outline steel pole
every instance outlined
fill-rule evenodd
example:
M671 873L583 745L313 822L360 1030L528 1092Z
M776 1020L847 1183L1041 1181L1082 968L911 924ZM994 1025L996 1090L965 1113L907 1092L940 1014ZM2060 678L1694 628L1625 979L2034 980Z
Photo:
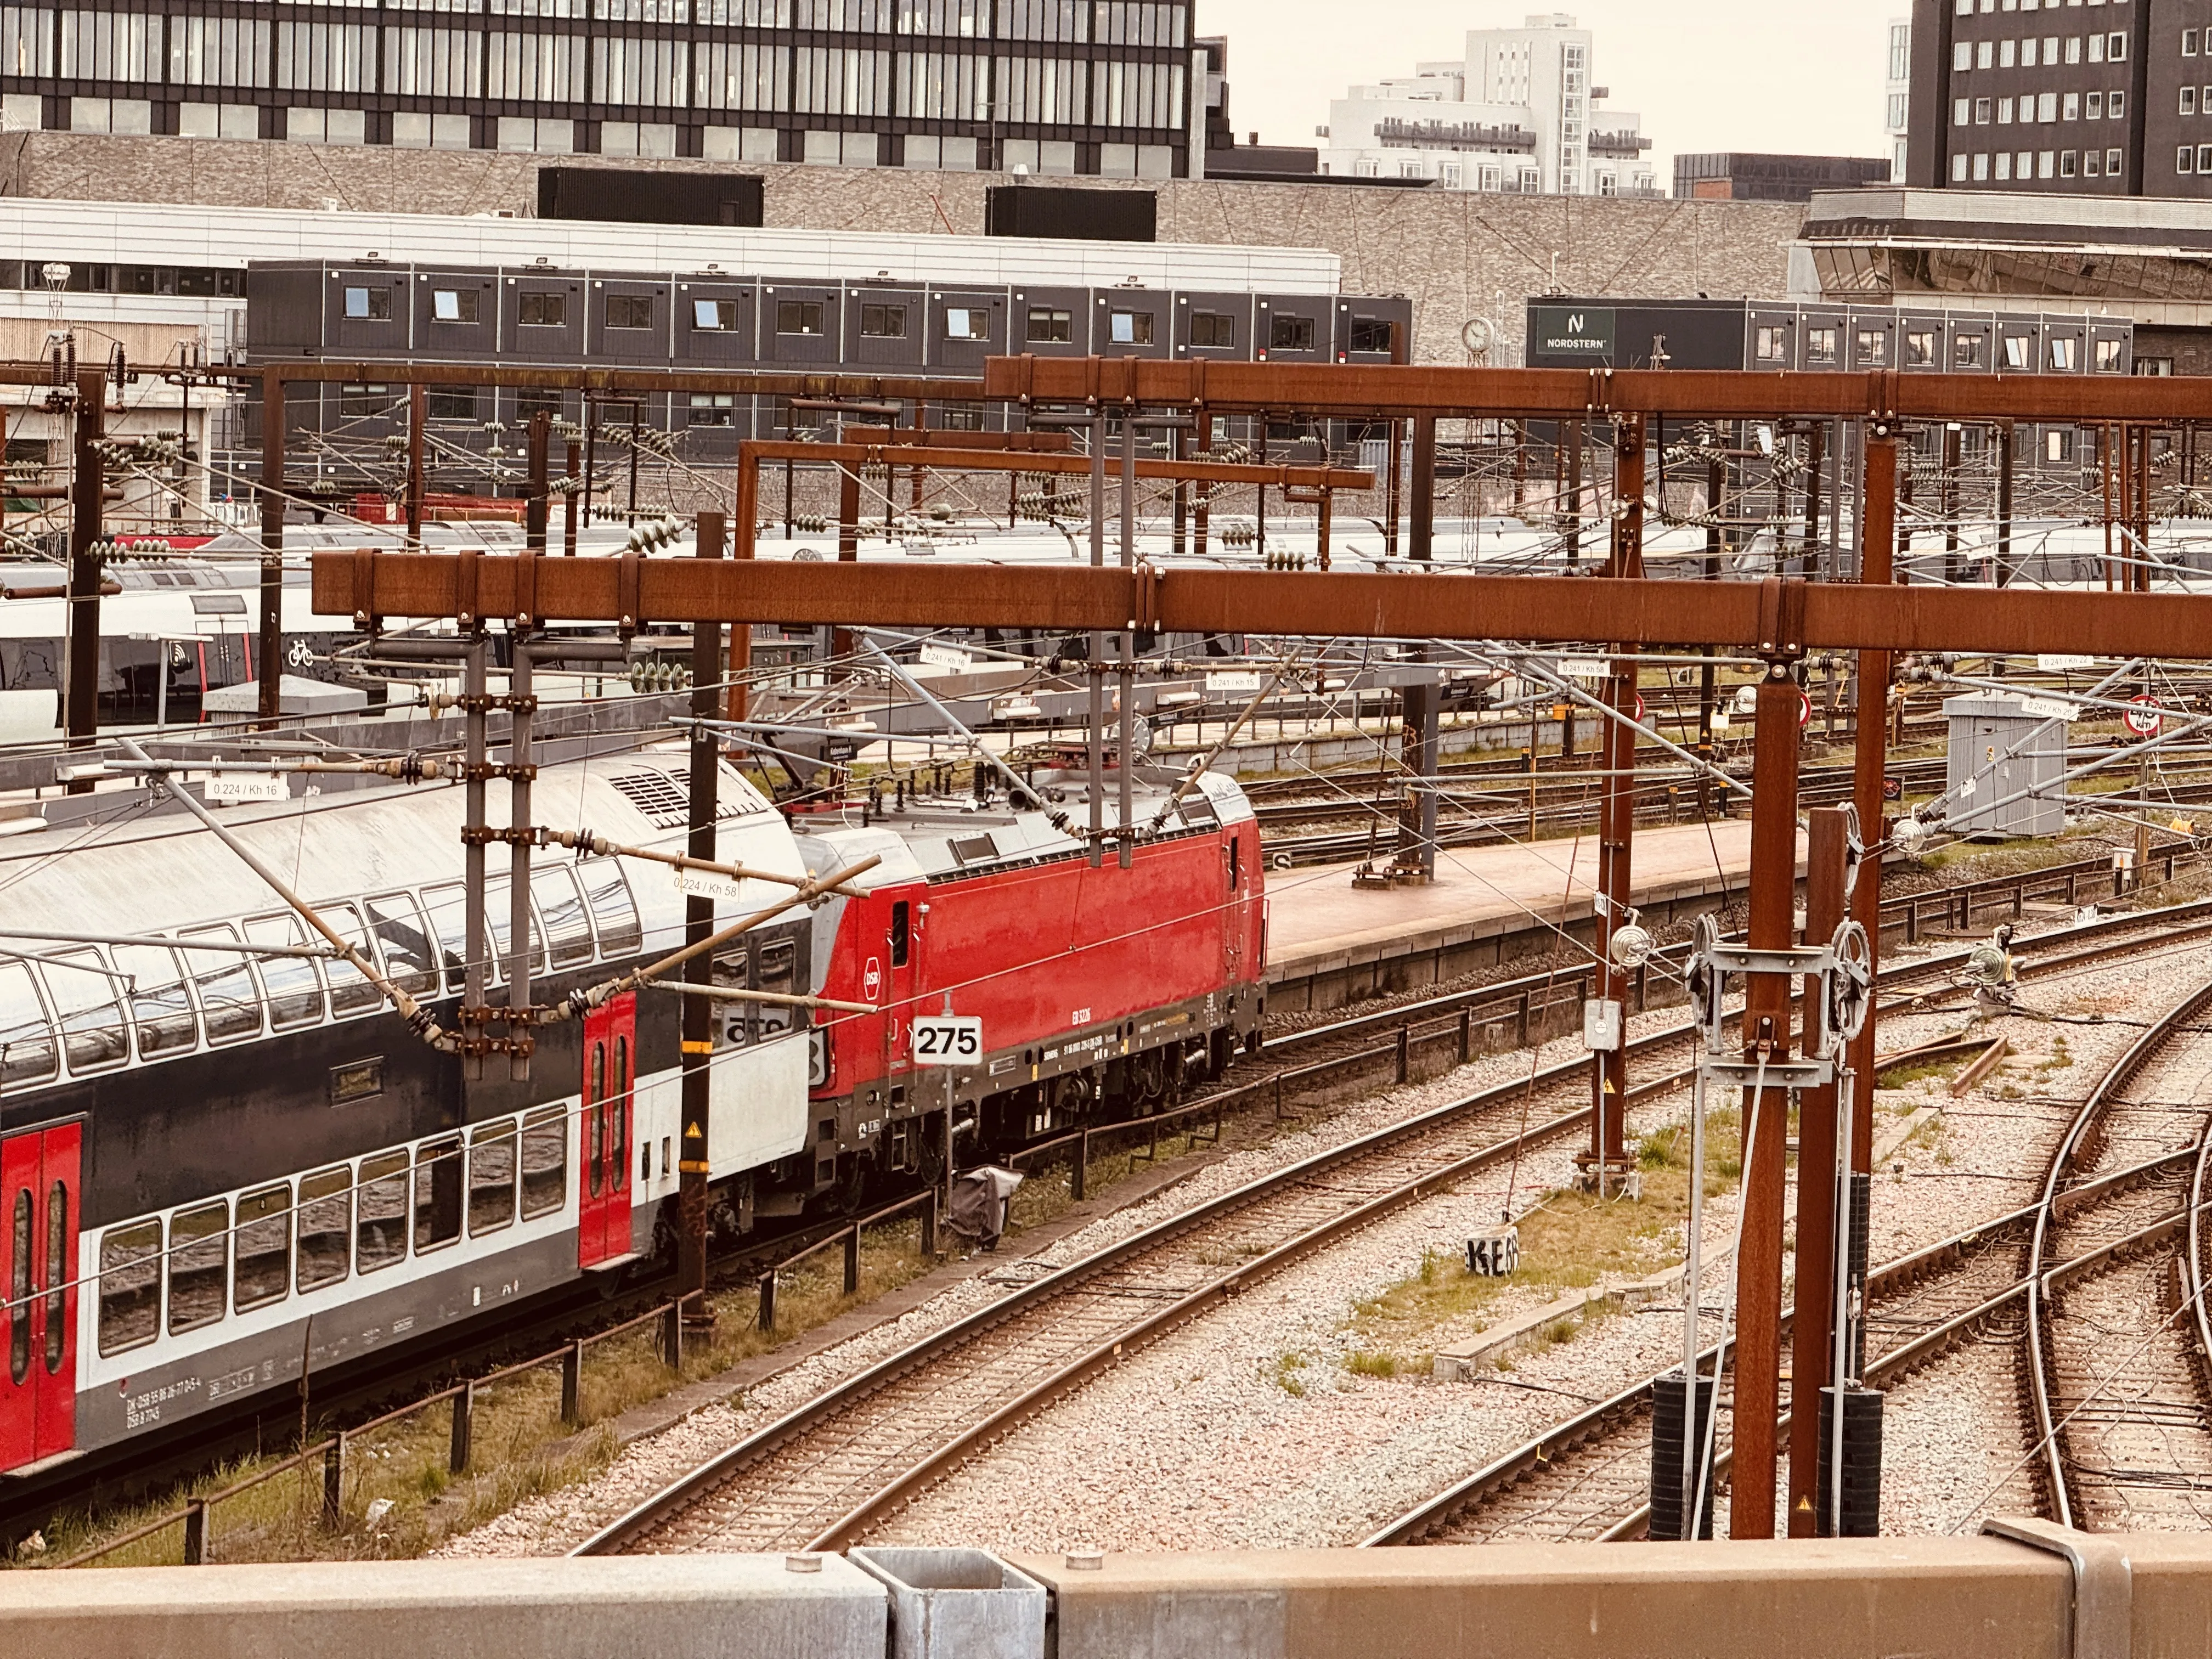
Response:
M1632 877L1638 667L1634 647L1619 647L1612 658L1605 690L1606 703L1615 717L1602 722L1601 763L1606 774L1600 813L1598 946L1599 997L1623 1010L1622 1031L1615 1045L1593 1054L1593 1118L1591 1154L1601 1197L1609 1189L1609 1177L1626 1173L1624 1124L1627 1090L1625 1020L1628 971L1613 955L1613 939L1626 924L1633 894ZM1641 577L1644 507L1646 423L1641 415L1622 418L1615 430L1615 496L1617 507L1606 572L1609 579Z
M425 430L428 386L418 381L410 386L408 403L407 471L404 506L407 544L410 548L421 548L425 488ZM574 518L573 497L569 512Z
M1857 652L1853 797L1863 836L1870 847L1886 841L1884 782L1888 732L1887 705L1892 669L1891 652L1877 649ZM1865 442L1860 515L1861 583L1887 585L1893 578L1893 555L1896 542L1897 435L1887 424L1869 424ZM1849 1048L1853 1076L1851 1171L1861 1175L1870 1171L1878 1014L1871 1005L1863 1028ZM1879 963L1881 859L1874 854L1863 860L1850 900L1850 914L1865 929L1875 961Z
M550 414L541 409L532 413L526 431L527 481L526 486L526 546L532 550L544 551L547 543L550 516Z
M710 1164L710 1092L714 1005L703 996L685 996L680 1010L681 1073L677 1294L682 1299L696 1298L696 1316L706 1315ZM709 725L720 708L721 623L701 622L693 628L691 715L687 854L696 859L712 862L716 855L715 816L718 803L719 757L715 735ZM685 899L685 943L694 948L711 938L714 931L714 902L691 895ZM701 513L696 526L696 556L703 561L722 557L726 526L722 514ZM683 963L684 983L702 988L712 985L713 953L702 951Z
M1739 1540L1774 1536L1782 1265L1789 1091L1771 1088L1746 1091L1740 1259L1737 1273L1734 1464L1729 1535ZM1753 950L1783 950L1793 945L1800 692L1781 656L1774 656L1757 691L1748 944ZM1787 1060L1791 1049L1790 977L1786 973L1747 975L1742 1025L1746 1063Z
M1834 1279L1838 1090L1832 1083L1800 1094L1799 1121L1789 1475L1788 1534L1793 1538L1814 1536L1818 1528L1814 1506L1820 1445L1815 1389L1829 1372L1834 1353ZM1825 806L1809 813L1805 938L1809 946L1829 941L1846 917L1845 878L1850 811ZM1823 988L1819 975L1807 975L1803 986L1805 1009L1819 1008ZM1819 1024L1808 1013L1804 1025L1809 1038Z
M1434 881L1437 803L1434 787L1438 761L1438 689L1431 673L1401 687L1403 761L1413 781L1414 795L1402 818L1395 867L1411 879ZM1413 422L1413 461L1409 507L1409 556L1424 565L1433 561L1437 417L1421 414ZM1411 660L1425 663L1431 653L1425 644L1411 648Z
M71 495L67 586L67 671L64 693L66 742L72 750L91 747L96 739L100 672L101 562L97 550L103 530L105 465L99 447L104 434L105 377L96 371L78 375L73 414ZM94 785L89 779L70 782L68 793L92 793ZM166 661L167 644L159 647Z
M262 556L260 563L258 653L258 712L264 721L273 724L281 713L282 648L281 644L285 453L285 384L274 370L263 377L263 446L260 497Z

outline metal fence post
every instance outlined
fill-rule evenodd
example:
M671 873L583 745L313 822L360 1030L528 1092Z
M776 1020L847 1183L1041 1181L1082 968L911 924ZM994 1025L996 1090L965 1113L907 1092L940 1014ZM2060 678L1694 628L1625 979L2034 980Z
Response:
M204 1565L206 1557L207 1506L204 1500L194 1499L188 1504L185 1513L183 1556L184 1565Z
M562 1355L561 1377L561 1416L563 1422L574 1426L580 1424L580 1391L584 1344L580 1339L571 1344Z
M774 1332L775 1323L776 1273L772 1270L763 1275L759 1282L759 1304L757 1319L758 1328L764 1332Z
M847 1234L844 1255L844 1293L848 1296L857 1294L860 1287L860 1265L861 1230L857 1222Z
M1471 1058L1472 1032L1472 1007L1462 1007L1459 1015L1457 1036L1457 1061L1462 1066L1468 1064Z
M453 1395L451 1438L449 1452L449 1473L459 1475L465 1471L471 1459L474 1381L461 1384Z
M1070 1178L1071 1197L1079 1202L1087 1197L1087 1166L1090 1160L1090 1132L1087 1127L1079 1131Z
M923 1256L934 1257L938 1252L938 1201L936 1191L933 1187L924 1197L921 1223L921 1250Z
M343 1484L345 1447L345 1435L342 1431L325 1449L324 1462L323 1516L325 1524L335 1526L340 1520L343 1510Z
M667 1304L664 1316L663 1350L666 1364L672 1370L680 1370L684 1362L684 1331L683 1297L678 1297Z
M1396 1035L1395 1066L1396 1082L1402 1085L1409 1080L1410 1055L1409 1048L1409 1026L1401 1024Z
M1517 1046L1524 1048L1529 1045L1531 1034L1532 993L1525 991L1519 996L1516 1015L1516 1025Z

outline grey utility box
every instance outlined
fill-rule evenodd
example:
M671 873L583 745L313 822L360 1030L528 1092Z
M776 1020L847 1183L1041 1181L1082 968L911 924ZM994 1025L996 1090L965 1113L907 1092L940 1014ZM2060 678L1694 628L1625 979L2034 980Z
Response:
M2029 713L2018 700L2007 696L1977 694L1948 698L1942 706L1948 722L1947 781L1949 828L1963 835L1993 837L2056 836L2063 832L2064 819L2063 776L2068 727L2063 720ZM2022 793L2040 787L2041 793Z
M850 1550L847 1559L883 1582L891 1594L890 1659L1044 1659L1047 1592L1041 1583L987 1551L971 1548L860 1547Z

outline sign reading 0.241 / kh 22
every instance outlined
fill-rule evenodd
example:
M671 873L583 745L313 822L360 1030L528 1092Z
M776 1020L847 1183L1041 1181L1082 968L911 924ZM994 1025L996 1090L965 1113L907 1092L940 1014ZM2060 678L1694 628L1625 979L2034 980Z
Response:
M1539 306L1531 308L1529 360L1532 366L1556 366L1587 362L1596 366L1611 362L1615 354L1616 314L1611 308Z

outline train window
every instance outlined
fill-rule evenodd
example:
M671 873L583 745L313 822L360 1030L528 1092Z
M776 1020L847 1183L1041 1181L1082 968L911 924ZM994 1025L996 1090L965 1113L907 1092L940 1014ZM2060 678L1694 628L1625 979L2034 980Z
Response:
M260 974L267 995L272 1030L286 1030L314 1023L322 1018L324 1005L321 983L313 958L295 956L266 956L259 958ZM256 945L284 947L305 946L306 934L296 916L284 914L247 920L245 927L248 941Z
M46 1210L47 1236L46 1243L46 1338L45 1364L49 1376L58 1372L66 1345L65 1291L73 1275L69 1260L69 1188L58 1179L50 1186Z
M565 1201L566 1151L568 1143L565 1110L560 1106L540 1109L525 1119L521 1139L521 1213L526 1220L561 1210Z
M413 994L435 994L436 954L432 939L411 896L404 892L373 896L365 902L371 927L382 952L385 971L396 985Z
M410 1154L403 1149L362 1159L356 1224L356 1253L357 1270L365 1274L398 1263L406 1256Z
M496 1231L510 1224L515 1216L516 1125L512 1119L477 1128L472 1133L469 1164L468 1222L471 1236Z
M596 1199L603 1189L605 1154L605 1113L602 1107L606 1097L606 1046L602 1040L592 1044L585 1098L584 1122L587 1145L586 1152L589 1194Z
M724 1047L742 1047L752 1041L754 1021L758 1012L757 1006L739 1000L713 1004L714 1030ZM750 949L746 942L739 939L731 949L716 956L712 965L712 982L715 987L730 989L748 989L752 984Z
M336 957L324 963L328 980L332 1013L339 1017L371 1011L381 1006L382 993L353 963ZM351 903L331 903L318 907L325 922L368 961L374 962L372 947L357 907Z
M20 1386L29 1375L30 1354L33 1232L32 1195L29 1188L18 1188L9 1210L11 1265L6 1291L6 1316L8 1321L9 1376L13 1382Z
M462 1149L458 1137L425 1143L417 1150L414 1179L414 1244L418 1254L453 1243L460 1236L462 1215Z
M56 1071L57 1050L54 1035L29 968L20 963L0 963L0 1086L35 1082L52 1077Z
M896 967L906 966L908 961L910 940L910 908L908 902L900 901L892 904L889 945L891 966Z
M578 866L577 873L583 884L598 936L599 954L604 957L617 957L637 951L641 948L641 934L635 902L618 861L610 857Z
M177 1212L170 1225L168 1328L173 1335L216 1322L222 1316L228 1286L230 1217L227 1200Z
M490 952L490 978L505 981L510 948L512 914L510 878L503 875L486 878L484 904L485 932ZM545 961L541 927L532 911L531 917L532 973L544 972Z
M787 938L763 942L757 954L757 985L761 990L783 995L796 994L796 942ZM759 1008L760 1030L763 1041L787 1032L804 1019L804 1011L790 1006L763 1004Z
M611 1099L608 1158L611 1188L621 1192L628 1183L627 1147L629 1140L629 1120L631 1108L629 1041L626 1035L617 1035L614 1046L613 1092Z
M465 981L466 955L465 885L459 882L423 889L422 903L444 965L447 991L462 990Z
M212 1043L234 1042L258 1035L261 1029L258 995L245 956L230 950L194 951L188 947L194 939L237 945L239 937L233 927L224 924L193 930L182 935L186 964L191 973L208 1039Z
M149 1058L191 1049L197 1042L197 1024L181 968L173 951L149 946L123 946L115 951L116 969L132 981L131 1012L140 1057Z
M352 1207L353 1178L350 1167L343 1165L301 1176L300 1187L297 1285L303 1292L344 1279L349 1269L353 1223Z
M73 950L46 956L46 981L60 1021L65 1053L71 1070L80 1072L113 1065L126 1057L128 1050L119 1006L116 1000L117 983L99 952L90 950Z
M245 1194L237 1202L234 1254L234 1305L241 1312L281 1299L289 1292L292 1216L290 1186L286 1182Z
M157 1218L109 1228L102 1236L100 1255L99 1347L103 1356L124 1352L154 1341L159 1334L162 1229ZM15 1295L21 1298L29 1292L30 1193L21 1189L16 1196ZM28 1306L19 1307L15 1343L11 1347L11 1375L21 1382L28 1358Z
M590 960L593 953L590 921L571 866L555 865L533 871L530 883L550 953L550 966L556 970Z

